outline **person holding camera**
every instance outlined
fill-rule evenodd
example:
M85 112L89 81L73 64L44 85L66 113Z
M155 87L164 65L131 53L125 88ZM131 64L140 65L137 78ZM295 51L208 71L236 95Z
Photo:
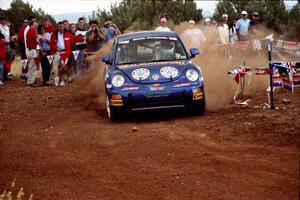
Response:
M92 54L96 52L101 48L101 44L104 39L105 41L105 35L99 30L98 26L98 22L95 20L91 20L90 23L90 28L87 32L86 35L87 47L88 53Z
M109 18L108 17L104 23L104 29L103 27L102 31L104 34L106 38L103 42L103 44L107 44L110 40L114 39L114 37L120 35L121 33L119 29L116 24L112 23L112 20Z

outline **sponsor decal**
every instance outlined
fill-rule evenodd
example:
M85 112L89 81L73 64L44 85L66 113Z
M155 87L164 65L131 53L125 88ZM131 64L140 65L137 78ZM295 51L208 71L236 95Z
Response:
M158 83L156 84L152 84L154 85L150 86L150 89L151 91L162 90L165 88Z
M173 78L177 76L178 75L178 71L175 67L169 66L164 66L166 67L162 67L160 70L161 75L165 77L166 78Z
M159 79L159 75L155 74L153 75L152 76L153 81L154 80L158 80Z
M137 68L139 69L135 69L134 72L133 70L131 74L134 79L139 80L143 80L147 78L150 74L150 71L148 69L144 68Z
M114 100L112 99L110 100L111 106L123 106L123 101L121 100Z
M183 87L191 85L190 84L190 82L186 81L182 82L176 82L174 87Z
M165 61L161 62L151 62L147 63L131 64L119 65L118 68L123 69L125 69L135 67L144 66L159 65L167 64L182 65L186 65L186 62L184 61Z

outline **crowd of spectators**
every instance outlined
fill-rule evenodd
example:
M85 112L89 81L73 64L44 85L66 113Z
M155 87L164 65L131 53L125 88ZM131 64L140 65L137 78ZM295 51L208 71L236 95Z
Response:
M43 18L40 25L33 16L23 20L23 24L19 29L17 34L13 34L5 17L0 17L0 86L6 80L12 78L11 67L13 61L16 54L16 42L22 61L22 67L21 78L26 79L28 86L32 87L53 85L58 86L65 86L66 82L71 82L73 75L82 74L87 69L88 65L85 61L87 57L95 53L116 36L120 34L118 27L114 24L110 18L107 18L101 29L96 20L90 20L88 25L84 18L79 18L77 24L70 23L66 20L58 22L56 27L51 24L48 17ZM37 74L41 66L42 72L42 84L37 84Z
M48 17L44 17L40 25L33 16L23 20L23 24L19 29L17 34L13 34L10 29L10 24L5 19L5 17L0 17L0 85L3 85L3 81L12 78L11 67L13 61L16 54L16 43L18 43L18 48L22 61L22 72L21 77L27 80L28 86L35 87L41 85L46 86L50 85L61 86L65 86L66 82L71 82L74 74L82 74L88 68L87 57L96 53L104 45L121 33L118 27L114 24L110 18L107 18L103 25L99 25L96 20L90 20L88 25L83 17L79 18L77 24L73 23L70 24L67 20L60 21L55 28L51 23ZM214 43L218 43L218 48L222 50L226 56L231 56L229 46L239 41L247 41L254 38L257 32L259 17L258 12L253 12L250 20L246 11L242 11L240 20L231 19L228 22L228 15L224 13L218 21L206 17L202 28L196 28L194 20L189 20L189 27L182 33L182 38L186 41L189 48L194 47L201 47L201 43L208 43L212 37ZM172 31L168 26L167 17L160 17L160 26L155 29L155 31ZM42 84L37 85L37 73L41 65L42 71Z

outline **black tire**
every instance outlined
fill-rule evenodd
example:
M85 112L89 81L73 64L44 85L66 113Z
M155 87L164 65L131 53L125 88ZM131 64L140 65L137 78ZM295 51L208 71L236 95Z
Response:
M110 120L113 121L117 121L121 119L122 119L123 113L121 109L120 108L116 108L112 106L110 106L109 100L107 96L106 101L107 115Z
M202 116L204 115L206 111L206 106L205 97L204 95L203 99L199 100L201 101L194 102L189 106L189 110L192 115L198 116Z

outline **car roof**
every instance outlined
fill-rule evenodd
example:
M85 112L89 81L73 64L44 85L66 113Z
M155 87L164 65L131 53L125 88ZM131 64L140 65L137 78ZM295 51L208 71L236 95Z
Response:
M162 32L158 31L143 31L141 32L134 32L125 34L118 36L117 41L120 42L129 40L137 38L152 37L173 37L177 38L178 37L176 33L171 31L166 31Z

